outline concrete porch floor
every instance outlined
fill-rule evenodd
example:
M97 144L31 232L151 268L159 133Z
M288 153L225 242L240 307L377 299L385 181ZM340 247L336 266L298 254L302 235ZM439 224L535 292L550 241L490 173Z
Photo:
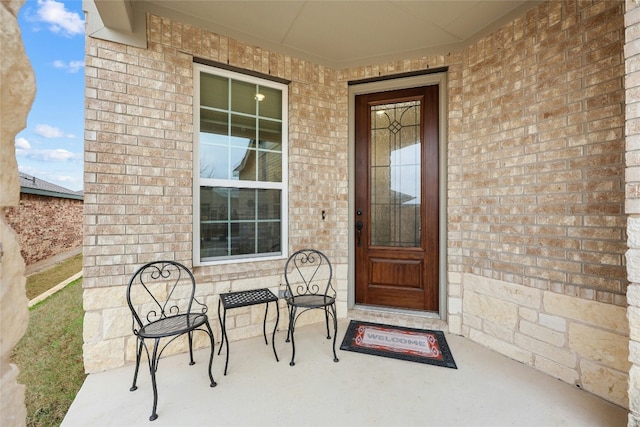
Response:
M195 351L196 365L188 366L188 355L169 356L161 360L158 372L158 420L149 422L153 397L147 364L141 365L137 391L129 392L135 366L131 365L101 373L89 375L62 423L62 427L81 426L286 426L613 426L627 426L626 410L485 348L462 337L447 334L447 340L457 364L458 370L337 350L340 363L332 362L331 341L324 339L323 324L298 327L296 334L296 366L290 367L291 347L285 341L286 331L276 333L276 346L281 362L276 362L270 345L266 346L262 337L231 342L228 375L223 377L224 353L214 357L213 374L218 386L210 389L206 372L208 349ZM336 348L341 344L349 320L340 320Z

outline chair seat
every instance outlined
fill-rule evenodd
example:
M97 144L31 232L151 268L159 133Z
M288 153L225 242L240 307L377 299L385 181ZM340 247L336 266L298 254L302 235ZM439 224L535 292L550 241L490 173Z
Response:
M184 314L172 316L155 321L144 326L138 333L139 336L145 338L159 338L181 334L187 332L205 324L208 320L206 314L198 313L190 313L188 314Z
M294 305L300 307L323 307L331 305L335 302L335 297L325 296L327 295L296 295L291 297L286 298L287 304Z

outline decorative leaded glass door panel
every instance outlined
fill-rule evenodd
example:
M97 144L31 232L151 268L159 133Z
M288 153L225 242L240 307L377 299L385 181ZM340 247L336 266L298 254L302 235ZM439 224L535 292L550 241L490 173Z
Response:
M356 153L356 213L355 217L356 289L356 303L431 311L438 311L438 85L356 96L355 127Z

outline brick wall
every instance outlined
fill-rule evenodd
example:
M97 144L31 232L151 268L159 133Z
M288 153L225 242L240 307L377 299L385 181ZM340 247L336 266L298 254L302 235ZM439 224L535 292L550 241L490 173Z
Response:
M626 216L624 210L624 67L622 46L624 42L623 4L619 2L546 2L463 52L460 119L450 124L450 135L460 138L451 142L461 156L450 166L449 221L450 235L460 239L460 245L450 252L449 264L452 280L462 281L462 335L624 407L629 405L627 393L629 327L625 315L627 279L624 261Z
M623 3L616 2L547 2L466 50L462 76L462 121L449 132L462 135L460 167L461 187L449 195L450 207L457 216L457 231L464 242L460 260L464 272L593 300L624 305L627 282L623 256L625 250L624 179L624 122Z
M82 245L83 202L79 200L53 197L21 193L19 207L7 209L6 216L9 223L18 235L22 255L27 266L77 248Z

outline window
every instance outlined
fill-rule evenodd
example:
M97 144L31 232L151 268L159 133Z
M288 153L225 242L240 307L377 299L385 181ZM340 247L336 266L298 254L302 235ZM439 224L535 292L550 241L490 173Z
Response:
M225 261L270 257L275 258L286 256L287 190L287 112L288 88L286 84L194 63L194 265Z

